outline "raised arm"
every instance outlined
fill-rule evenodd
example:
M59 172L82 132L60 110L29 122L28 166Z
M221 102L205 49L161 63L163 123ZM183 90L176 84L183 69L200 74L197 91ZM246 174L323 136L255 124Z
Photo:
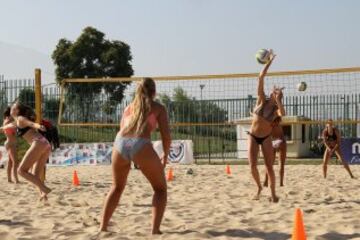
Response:
M259 104L264 101L265 101L264 83L264 79L266 75L268 70L272 63L276 55L275 55L271 53L270 59L268 63L266 64L262 70L259 75L258 82L257 92L258 98L258 104Z
M31 127L31 128L45 132L46 130L46 128L44 126L29 120L27 118L23 117L22 118L21 116L17 118L16 123L17 126L22 128L27 127Z
M166 109L164 106L161 106L160 114L159 114L157 119L159 127L164 153L164 157L163 155L162 160L165 168L167 161L167 159L169 154L171 142L170 128L169 125L168 117Z

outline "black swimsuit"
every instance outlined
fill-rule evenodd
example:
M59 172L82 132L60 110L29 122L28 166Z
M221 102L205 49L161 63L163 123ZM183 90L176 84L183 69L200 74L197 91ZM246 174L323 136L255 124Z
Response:
M259 116L270 122L272 122L276 119L277 115L275 113L278 109L278 107L276 105L272 106L272 107L271 111L267 112L265 112L265 107L269 104L269 100L264 100L266 101L254 109L254 114L255 114ZM262 145L265 139L267 139L271 134L268 135L264 137L258 137L247 131L247 134L254 138L258 145Z
M330 135L327 130L327 134L326 139L328 141L332 141L330 142L335 141L337 140L337 136L335 132L335 130L333 127L333 133L334 134Z
M31 127L29 127L21 128L17 127L16 132L16 134L18 137L22 137L25 133L31 129Z
M248 135L249 135L254 138L254 139L257 143L259 145L263 145L261 144L265 141L264 140L268 138L271 134L268 135L264 137L258 137L254 135L248 131L246 131Z

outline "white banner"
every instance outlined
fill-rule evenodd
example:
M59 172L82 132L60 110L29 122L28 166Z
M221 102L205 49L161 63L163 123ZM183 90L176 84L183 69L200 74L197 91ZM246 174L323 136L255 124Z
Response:
M57 165L61 166L72 165L86 165L107 164L111 164L111 155L113 143L77 143L73 144L61 144L60 148L55 150L50 156L49 165ZM171 163L190 164L194 162L193 153L192 140L176 140L171 142L171 147L169 157L169 162ZM163 153L161 140L153 142L153 146L160 158Z
M171 163L187 164L191 164L194 162L193 151L193 145L192 140L173 140L171 144L168 160ZM155 150L160 157L163 155L163 151L162 142L160 141L154 141L153 144Z
M110 164L111 160L112 143L76 143L74 144L61 144L60 148L56 149L50 156L49 165L85 165L106 164Z

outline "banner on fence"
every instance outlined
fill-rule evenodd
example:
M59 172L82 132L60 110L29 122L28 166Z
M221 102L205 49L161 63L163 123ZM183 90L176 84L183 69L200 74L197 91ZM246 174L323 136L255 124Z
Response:
M193 145L191 140L173 140L171 144L168 160L171 163L187 164L191 164L194 162L193 151ZM160 141L155 141L153 144L155 150L160 157L163 155L163 151L162 142Z
M76 143L74 144L61 144L60 148L56 149L51 155L49 161L49 165L57 165L61 166L68 165L86 165L109 164L111 163L111 154L113 143ZM168 159L170 163L190 164L194 162L193 154L192 141L190 140L176 140L171 143L170 155ZM153 144L155 150L161 158L163 153L161 141L154 141Z
M49 165L86 165L107 164L111 164L111 159L112 143L76 143L74 144L61 144L60 148L57 149L50 154Z
M343 138L341 141L341 150L345 161L346 161L350 164L360 164L360 138Z

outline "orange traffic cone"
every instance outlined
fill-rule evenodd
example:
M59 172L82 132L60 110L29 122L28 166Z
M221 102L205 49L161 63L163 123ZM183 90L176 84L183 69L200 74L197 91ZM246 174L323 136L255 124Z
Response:
M306 240L306 235L304 225L303 223L302 212L298 207L295 212L294 226L292 236L292 240Z
M78 177L77 172L78 171L74 170L73 177L73 185L75 186L79 186L80 184L79 178Z
M168 172L167 179L168 181L172 181L174 177L173 174L173 169L171 166Z
M226 173L229 175L231 175L231 170L229 165L227 165L226 168Z

